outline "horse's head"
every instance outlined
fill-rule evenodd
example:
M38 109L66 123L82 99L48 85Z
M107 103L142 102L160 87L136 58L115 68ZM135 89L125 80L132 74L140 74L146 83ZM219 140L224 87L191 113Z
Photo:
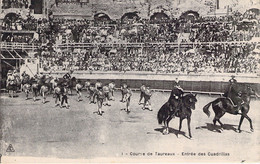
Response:
M189 95L185 95L183 99L183 102L186 107L191 109L195 110L195 105L197 101L197 97L196 99L197 94L193 95L194 94L187 94Z
M249 103L250 103L251 96L253 95L257 96L256 92L255 91L251 86L247 85L243 88L245 89L241 91L241 97L244 102Z
M253 95L257 94L256 93L255 91L251 86L247 85L245 91L246 94L250 96Z

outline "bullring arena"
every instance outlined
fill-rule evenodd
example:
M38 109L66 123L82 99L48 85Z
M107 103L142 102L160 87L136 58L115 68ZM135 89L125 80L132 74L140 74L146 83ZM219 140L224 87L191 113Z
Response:
M131 112L129 113L121 109L125 108L125 103L119 102L122 94L118 91L115 92L115 101L110 102L111 106L104 106L104 114L100 116L96 114L97 108L97 104L90 104L87 97L88 93L83 90L83 101L78 102L75 90L74 94L69 97L70 109L56 107L52 95L47 96L47 104L42 104L40 96L35 103L32 99L32 95L29 96L29 100L25 100L25 93L18 93L18 97L12 99L8 97L7 93L1 95L2 141L2 149L5 150L11 143L16 152L3 152L5 156L30 157L44 157L62 159L87 159L95 161L101 160L100 157L107 158L107 161L113 161L112 158L116 158L118 161L128 159L131 161L149 160L154 161L161 161L165 160L176 161L184 161L188 159L195 161L201 161L201 156L198 156L199 153L206 153L205 157L215 161L227 161L232 160L239 162L249 158L252 162L258 160L257 154L258 149L256 143L259 136L259 113L258 108L259 100L252 97L251 108L249 115L253 122L254 132L250 131L249 122L245 120L240 134L236 131L240 117L238 116L227 114L221 120L225 124L222 131L219 125L213 127L213 112L210 108L212 114L209 119L202 110L204 105L220 96L220 95L199 94L197 98L198 100L196 107L192 114L192 119L191 128L193 139L189 140L187 130L186 121L184 121L182 129L177 139L179 119L175 118L170 124L170 135L162 135L163 127L159 125L156 117L158 111L163 104L169 98L170 92L159 90L154 91L152 97L152 107L153 111L143 110L141 105L138 105L140 90L134 91L131 102L130 108ZM246 149L251 152L242 153ZM248 148L254 146L254 150ZM153 155L146 155L151 152Z
M12 1L8 0L1 0L0 26L1 31L0 104L0 163L24 163L55 162L59 163L100 162L120 163L127 162L234 162L239 163L250 162L259 163L260 145L259 141L260 129L259 97L260 93L260 61L259 2L252 0L242 3L237 1L209 0L160 1L130 0L123 1L119 0L51 0L47 1L37 0ZM248 116L252 121L253 128L250 127L249 121L245 118L239 131L240 115L226 113L220 120L225 125L213 124L214 112L210 106L210 118L206 114L204 106L219 98L231 103L232 107L250 105ZM158 124L158 111L166 103L172 98L179 101L175 110L180 110L169 124L169 135L163 125ZM108 100L109 106L103 105L101 114L99 111L102 94L112 81L115 85L114 99ZM186 109L193 109L186 106L184 97L188 95L195 97L196 101L188 100L196 106L192 111L190 127L192 137L189 136ZM233 93L232 85L243 86L242 90L236 94L236 98L247 98L238 103L223 93ZM93 85L97 103L91 103L89 96L91 96L90 86L85 86L88 82ZM55 97L68 98L68 107L55 102ZM146 95L146 90L149 95L147 104L139 103L141 91ZM126 102L121 102L122 94L126 89L128 97L123 99L130 103L129 110ZM179 132L179 114L186 115ZM176 88L184 92L184 96L170 93ZM79 87L83 87L81 101L78 100ZM225 104L217 103L223 109ZM52 87L54 93L48 93ZM33 95L38 92L36 99ZM168 112L172 114L171 107ZM96 85L101 82L101 87ZM142 85L146 88L143 92ZM238 82L233 84L232 80Z

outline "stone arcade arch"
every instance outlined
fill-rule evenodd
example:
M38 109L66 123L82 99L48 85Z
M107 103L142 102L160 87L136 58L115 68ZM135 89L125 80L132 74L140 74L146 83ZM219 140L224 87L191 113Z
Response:
M199 16L200 16L198 12L191 10L189 10L181 14L180 18L183 19L193 21L199 18Z
M108 14L101 12L98 13L94 15L94 20L97 21L103 22L111 20L110 16Z
M138 14L137 13L139 12L127 12L129 13L125 13L121 18L121 21L124 23L128 23L126 22L130 20L131 21L136 20L140 18Z
M152 16L151 14L150 21L154 23L158 23L165 20L169 20L170 18L166 13L162 12L155 12Z

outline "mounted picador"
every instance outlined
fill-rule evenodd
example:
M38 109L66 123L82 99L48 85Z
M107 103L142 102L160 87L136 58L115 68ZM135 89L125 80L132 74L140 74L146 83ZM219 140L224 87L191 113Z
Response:
M181 98L183 97L184 92L182 88L180 87L178 78L176 78L175 82L174 80L173 88L171 92L171 94L169 99L170 111L174 111L173 117L174 116L179 112L181 102Z
M250 129L253 133L253 127L251 118L248 115L249 109L250 111L250 106L251 96L255 95L253 96L259 97L252 87L246 84L238 84L234 76L232 76L232 77L229 81L229 86L223 97L218 98L215 100L210 102L203 107L203 111L209 118L210 114L209 108L212 104L212 108L215 114L213 121L213 124L216 125L217 121L223 128L224 124L220 121L220 118L226 113L228 113L234 115L241 115L241 116L237 131L241 133L241 126L244 119L245 118L249 121L250 125Z
M231 103L232 104L235 111L235 113L239 113L239 112L241 108L244 103L244 102L241 97L242 93L237 82L237 80L236 80L234 75L232 75L230 80L229 81L229 85L227 90L224 94L224 98L225 96Z

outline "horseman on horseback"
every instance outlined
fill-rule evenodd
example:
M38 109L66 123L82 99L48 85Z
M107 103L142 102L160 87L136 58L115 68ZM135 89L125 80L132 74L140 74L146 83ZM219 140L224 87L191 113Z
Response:
M178 78L176 78L175 82L174 80L173 88L171 92L171 93L170 97L168 101L170 105L170 111L174 112L173 116L175 116L175 115L180 109L179 105L181 104L181 100L183 96L184 92L182 88L180 87Z
M241 90L238 85L234 75L232 75L230 80L229 81L229 85L228 89L224 95L231 103L233 105L233 109L234 108L236 113L238 113L239 112L241 108L244 103L242 99L241 98Z

